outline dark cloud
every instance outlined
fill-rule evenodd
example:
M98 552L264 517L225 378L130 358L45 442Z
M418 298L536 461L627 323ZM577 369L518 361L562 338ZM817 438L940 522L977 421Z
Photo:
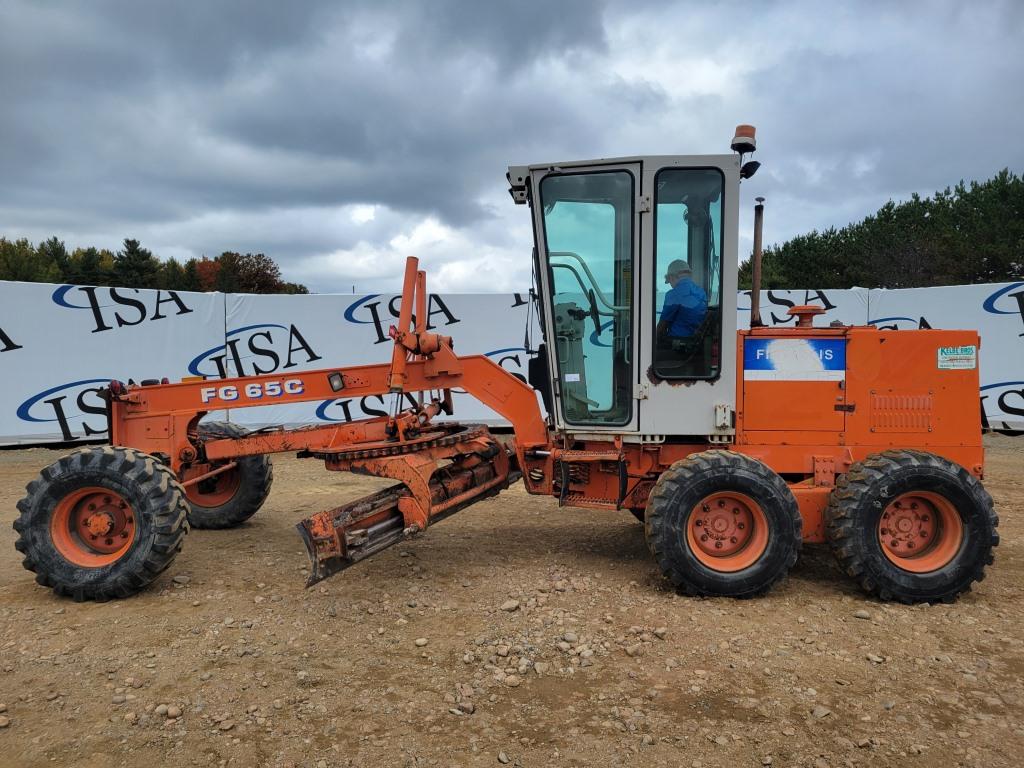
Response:
M540 2L505 4L455 2L224 2L184 5L150 2L34 3L13 1L0 7L0 169L0 234L114 246L124 236L138 236L163 255L214 253L226 248L267 251L314 288L387 287L402 249L417 248L440 265L450 286L464 289L517 288L529 278L527 214L508 203L502 179L506 164L628 154L722 152L737 122L757 123L765 168L743 193L769 196L769 240L858 218L891 198L942 188L963 178L984 178L1005 165L1020 170L1024 154L1014 136L1024 107L1016 96L1024 62L1017 50L1024 26L1019 3L822 4L801 2L751 4Z
M518 3L497 24L482 4L442 3L390 5L386 14L375 4L214 3L182 9L171 5L127 2L55 11L25 4L7 9L0 55L5 89L16 101L13 120L0 127L0 157L10 176L44 193L58 205L87 208L99 216L152 222L192 208L380 202L408 211L431 212L465 223L481 212L474 199L486 174L493 178L499 168L482 169L497 147L515 145L517 136L555 130L572 137L587 131L586 121L550 100L546 124L527 118L538 99L555 95L518 80L518 73L543 61L603 47L600 5L585 3Z

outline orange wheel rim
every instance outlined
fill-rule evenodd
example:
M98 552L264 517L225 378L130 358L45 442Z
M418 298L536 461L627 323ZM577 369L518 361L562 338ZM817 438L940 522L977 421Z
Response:
M708 495L696 505L690 514L686 530L687 543L696 558L709 569L722 572L735 572L750 567L765 553L769 539L768 520L760 505L747 495L731 492L722 492Z
M186 495L191 504L203 507L218 507L228 502L236 493L241 483L241 475L238 466L213 477L185 487ZM191 478L205 474L215 469L216 465L204 464L195 464L184 471L182 479L185 483Z
M916 573L924 573L938 570L951 562L959 550L963 540L963 524L957 511L947 499L934 493L916 491L901 495L892 501L883 512L878 525L878 536L883 552L888 559L903 570Z
M99 486L82 488L62 498L57 504L51 517L50 528L51 539L57 552L66 560L78 566L97 568L116 562L128 552L134 541L136 530L135 513L131 506L117 493Z

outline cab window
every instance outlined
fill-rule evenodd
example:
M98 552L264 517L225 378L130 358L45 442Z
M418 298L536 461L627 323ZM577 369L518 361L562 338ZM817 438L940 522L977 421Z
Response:
M722 289L722 204L724 179L720 171L713 169L663 169L655 175L655 308L653 340L655 345L653 371L659 377L669 379L716 379L721 371Z

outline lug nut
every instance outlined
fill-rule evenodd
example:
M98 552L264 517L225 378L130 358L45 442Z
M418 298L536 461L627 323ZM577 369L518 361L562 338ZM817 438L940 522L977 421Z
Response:
M733 508L732 512L733 512L734 515L739 515L740 513L740 509L738 508Z
M722 542L721 541L717 541L715 544L715 548L719 550L722 546Z
M743 523L738 523L737 526L738 529L741 530L745 529L745 524Z
M708 536L706 534L701 536L701 541L705 542L708 540Z

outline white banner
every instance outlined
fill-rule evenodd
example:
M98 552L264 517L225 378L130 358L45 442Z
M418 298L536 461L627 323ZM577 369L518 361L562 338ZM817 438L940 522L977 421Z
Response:
M105 404L96 393L114 378L125 381L167 377L174 381L188 374L189 355L195 345L223 344L224 295L220 294L51 285L0 281L0 444L59 442L103 438L106 434Z
M230 295L0 282L0 445L103 439L105 435L105 410L95 391L112 379L181 378L192 374L219 377L386 362L391 355L387 330L399 312L397 295ZM816 304L827 311L815 321L819 327L833 321L901 328L964 328L981 330L981 402L989 427L1005 432L1024 431L1024 281L1019 283L899 290L762 291L762 319L770 325L793 324L786 312L793 305ZM487 354L514 375L526 376L527 358L524 341L527 306L524 294L431 295L428 309L430 330L453 337L458 354ZM231 419L248 426L343 421L389 411L391 398L369 397L231 411ZM469 396L455 394L456 418L495 423L498 416ZM749 324L749 292L739 297L739 327Z
M868 320L869 290L860 288L839 290L761 290L760 310L762 322L769 326L795 325L797 317L786 314L792 306L811 305L821 306L825 312L815 318L815 325L821 327L835 321L850 325L865 325ZM738 313L738 328L749 328L751 296L751 291L740 292L737 303Z

